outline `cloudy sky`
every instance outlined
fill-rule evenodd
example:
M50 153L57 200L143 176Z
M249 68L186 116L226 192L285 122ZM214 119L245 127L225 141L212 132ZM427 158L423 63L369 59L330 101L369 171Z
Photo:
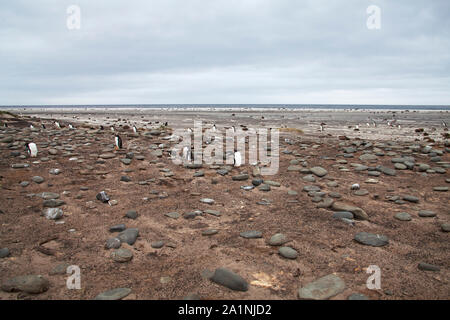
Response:
M85 104L152 104L173 103L210 104L214 103L347 104L421 104L450 105L450 0L168 0L33 0L2 0L0 11L0 105ZM367 7L377 5L381 10L381 29L367 29ZM72 30L67 27L67 7L77 5L81 11L81 28Z

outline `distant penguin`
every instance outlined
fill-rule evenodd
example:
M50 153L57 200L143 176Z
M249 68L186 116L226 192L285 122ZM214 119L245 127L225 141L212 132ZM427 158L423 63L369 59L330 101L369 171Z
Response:
M113 133L115 130L113 126L110 128Z
M213 124L212 129L213 132L217 131L216 130L216 126L217 125Z
M69 129L74 129L74 128L70 123L69 125Z
M133 131L136 135L137 132L137 130L136 126L133 126Z
M59 123L60 122L55 121L55 123L54 123L57 128L60 129L61 127Z
M44 124L42 122L41 126L43 130L44 129L45 131L46 128Z
M122 140L120 136L118 135L116 135L115 138L115 146L116 150L122 149Z
M34 126L32 125L30 125L30 129L34 129Z
M239 152L235 152L234 155L234 166L236 167L240 167L241 165L242 158L241 157L241 153Z
M4 127L7 128L8 127L7 123L4 123Z
M445 129L447 126L446 122L443 121L442 124L442 125Z
M166 127L168 127L168 122L165 122L164 125Z
M37 157L38 150L36 144L34 143L30 143L26 144L26 146L29 156L35 158L33 157Z
M104 126L102 125L100 125L100 130L104 130Z

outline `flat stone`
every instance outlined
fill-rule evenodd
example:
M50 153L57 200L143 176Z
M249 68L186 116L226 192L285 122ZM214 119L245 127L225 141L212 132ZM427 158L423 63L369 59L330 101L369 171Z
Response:
M171 213L166 213L165 216L166 216L173 219L178 219L180 216L180 214L175 212L169 212Z
M237 181L243 181L248 179L249 177L249 175L247 174L239 174L241 175L236 175L232 177L232 180Z
M1 289L6 292L15 292L20 291L33 294L38 294L47 291L50 285L48 280L40 275L27 275L15 277L5 281L2 285Z
M439 186L435 186L434 188L433 186L433 191L443 192L447 192L449 189L449 187Z
M105 154L100 154L99 157L103 159L108 159L115 158L116 156L116 154L112 153L103 153Z
M200 199L200 202L208 204L213 204L215 201L213 199L207 198L204 198Z
M47 219L52 220L56 220L62 218L63 214L63 210L59 208L46 208L45 210L44 208L43 214Z
M354 239L358 242L362 244L370 246L379 247L387 245L389 242L388 238L386 236L377 234L373 234L365 232L360 232L355 235Z
M120 225L115 225L110 227L109 230L109 232L121 232L125 230L126 228L125 224L118 224Z
M119 249L121 246L121 240L118 238L110 238L106 241L105 248L108 249Z
M126 217L130 219L136 219L138 217L138 213L134 210L131 210L127 212L125 216Z
M125 242L129 244L129 245L133 245L139 235L139 232L137 228L129 228L118 234L117 238L119 238L121 242Z
M203 211L205 212L205 213L213 215L217 217L220 217L221 215L221 213L219 211L215 210L208 209Z
M33 178L32 176L32 181L38 184L40 184L44 182L46 180L43 177L39 176L34 176Z
M298 256L298 252L294 249L290 247L281 247L280 249L279 247L278 253L283 257L289 259L296 259Z
M124 298L129 295L132 291L131 289L127 288L117 288L101 293L95 297L95 300L120 300Z
M284 234L278 233L276 234L275 234L269 239L268 244L272 246L279 246L284 244L288 242L289 241L287 237Z
M412 220L411 215L405 212L399 212L401 213L397 213L394 217L399 220L402 221L410 221Z
M419 216L422 217L435 217L436 215L436 213L432 211L428 210L422 210L420 211L419 212Z
M353 213L352 213L348 211L338 211L340 212L335 212L332 217L336 219L344 219L342 218L349 219L353 219L354 217Z
M245 279L244 279L239 275L230 270L223 268L217 268L214 273L210 280L216 283L226 287L232 290L239 291L248 291L248 284Z
M299 289L298 293L299 299L319 300L323 300L328 299L342 292L345 288L345 284L343 280L334 274L330 274L315 281L310 283L303 287Z
M424 271L440 271L440 268L441 267L426 263L424 263L423 262L418 264L418 269Z
M445 223L441 225L441 230L444 232L450 232L450 223Z
M131 163L131 159L125 158L119 160L121 161L121 162L126 165L130 165Z
M410 195L406 195L402 197L403 200L415 203L418 203L419 202L419 198L415 196Z
M245 231L240 233L240 236L244 238L249 239L261 238L262 236L262 232L258 231Z
M151 243L151 247L157 249L162 248L164 245L165 244L164 241L160 240L161 241L156 241Z
M121 249L117 249L111 252L111 257L114 261L119 262L121 263L130 261L133 257L133 253L128 249L124 248L119 248Z
M218 233L218 230L214 229L206 229L208 230L203 230L202 232L202 236L210 236Z
M55 208L66 204L66 202L62 200L56 199L48 199L43 201L43 206L46 207Z
M328 174L328 171L325 169L321 167L312 167L314 168L310 168L310 171L314 174L319 177L322 177Z
M348 299L346 300L369 300L369 298L363 294L358 293L354 293L352 294L346 298Z
M362 209L358 207L340 202L334 202L331 207L333 211L347 211L353 213L354 217L357 219L364 220L368 220L369 218L366 212Z

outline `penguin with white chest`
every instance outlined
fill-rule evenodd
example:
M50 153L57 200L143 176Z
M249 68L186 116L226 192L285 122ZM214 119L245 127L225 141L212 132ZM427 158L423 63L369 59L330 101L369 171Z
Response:
M60 129L61 127L59 123L60 122L55 121L55 123L54 123L57 128Z
M30 157L37 157L38 150L36 144L34 143L27 143L26 145L27 151Z
M117 150L122 149L122 145L123 146L121 137L118 135L116 135L115 138L115 149Z

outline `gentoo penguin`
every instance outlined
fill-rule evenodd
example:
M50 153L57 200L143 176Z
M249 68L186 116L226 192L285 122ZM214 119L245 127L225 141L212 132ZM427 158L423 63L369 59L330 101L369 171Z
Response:
M234 166L236 167L240 167L241 165L241 153L239 152L235 152L234 155Z
M323 132L324 131L324 127L325 123L322 122L320 125L320 131Z
M100 125L100 130L104 130L104 126L102 125Z
M41 125L42 129L46 129L45 125L42 123Z
M122 149L122 140L120 136L118 135L116 135L115 138L115 149L117 150Z
M166 128L168 126L168 122L165 122L164 125Z
M4 123L4 127L7 128L8 127L7 123Z
M115 130L113 126L110 128L113 133Z
M55 123L54 123L57 128L60 129L61 127L59 123L60 122L55 121Z
M446 129L447 125L446 122L443 121L442 123L443 127L445 127Z
M27 143L26 146L28 153L30 156L31 157L36 157L38 152L37 147L35 143Z
M34 127L31 123L30 128L30 129L34 129Z
M69 129L74 129L74 128L70 123L69 125Z
M133 126L133 131L136 135L137 132L137 130L136 126Z
M216 130L216 126L217 125L213 124L212 129L213 132L217 131Z

